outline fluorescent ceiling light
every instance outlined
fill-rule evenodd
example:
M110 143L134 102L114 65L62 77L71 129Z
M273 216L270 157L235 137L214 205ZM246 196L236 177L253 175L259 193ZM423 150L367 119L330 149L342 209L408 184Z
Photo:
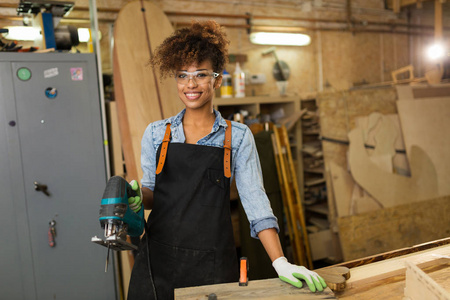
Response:
M4 38L10 40L32 41L33 41L38 37L40 36L40 30L37 28L26 26L8 26L10 27L5 27L10 31L6 34L4 34Z
M444 57L445 53L445 48L440 44L433 44L435 45L431 45L427 50L427 54L428 58L433 59L431 60L436 60Z
M253 44L268 45L275 45L296 46L305 46L310 44L311 39L307 34L292 33L258 32L250 33L250 40Z
M8 33L3 33L3 37L8 40L27 41L33 41L37 39L40 35L40 29L35 27L27 26L7 26L6 29L8 29ZM78 28L79 42L88 42L90 39L90 30L87 28ZM101 39L101 34L99 30L99 39Z

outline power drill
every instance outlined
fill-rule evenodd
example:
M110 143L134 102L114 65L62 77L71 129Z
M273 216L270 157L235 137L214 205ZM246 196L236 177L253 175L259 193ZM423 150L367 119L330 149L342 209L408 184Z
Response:
M137 214L128 206L128 198L137 196L137 192L133 190L129 183L120 176L113 176L108 181L102 198L99 219L101 226L104 230L105 241L97 236L92 237L91 241L108 248L107 265L109 256L109 249L120 251L123 250L137 250L137 246L127 241L125 236L129 235L133 237L139 236L143 233L144 227L144 211L143 204Z

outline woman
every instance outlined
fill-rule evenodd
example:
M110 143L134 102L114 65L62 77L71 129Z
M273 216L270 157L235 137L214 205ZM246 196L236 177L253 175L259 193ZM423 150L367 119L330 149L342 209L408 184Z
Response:
M305 280L311 291L322 290L327 286L321 277L303 267L292 265L284 258L278 235L278 225L263 187L261 169L253 137L247 125L224 120L213 108L212 100L216 89L220 87L222 79L221 74L227 62L229 41L219 25L213 21L193 22L191 27L178 30L158 47L152 61L153 67L158 67L162 76L174 75L180 99L186 107L176 116L150 124L145 131L142 141L142 167L144 172L141 196L145 209L152 209L147 224L147 231L140 248L131 277L128 299L168 299L173 299L174 288L238 281L238 266L231 222L229 196L230 180L234 175L242 203L250 223L252 237L260 239L280 278L298 287L303 286L299 278ZM141 198L130 199L130 203L139 209Z

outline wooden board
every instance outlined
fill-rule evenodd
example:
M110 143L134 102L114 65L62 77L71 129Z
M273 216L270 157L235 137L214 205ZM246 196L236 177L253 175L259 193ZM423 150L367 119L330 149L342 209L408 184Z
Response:
M340 252L339 245L340 235L335 234L338 230L337 221L338 217L337 206L348 207L348 203L339 203L333 192L332 175L330 169L330 163L333 162L347 172L347 157L348 145L344 144L349 141L347 135L350 130L354 128L358 117L366 116L375 111L385 114L393 114L397 113L395 102L397 97L395 89L391 88L351 91L342 91L331 93L322 93L318 94L317 99L320 115L320 129L322 137L335 139L344 143L322 140L322 146L327 182L327 195L330 212L329 220L333 229L333 236L336 243L336 253ZM350 177L349 182L354 184L354 180ZM349 188L344 187L340 187L345 191Z
M141 140L146 127L150 123L177 114L183 107L177 95L177 89L172 77L161 81L158 74L154 75L152 68L148 65L151 55L160 43L173 32L170 21L160 8L151 2L147 1L134 1L126 4L119 12L114 28L114 80L119 116L120 128L128 179L140 180L143 174L140 166ZM145 12L141 11L143 5Z
M373 161L377 160L373 156L383 156L383 154L388 153L393 157L391 163L394 172L401 175L410 176L409 165L406 156L406 152L399 118L398 114L382 114L375 112L368 116L355 118L357 127L362 128L364 135L364 144L375 149L366 148L367 152Z
M395 86L398 96L398 100L410 100L427 99L447 97L450 95L450 84L446 83L446 84L439 83L441 84L431 84L397 85Z
M277 278L271 279L249 281L248 286L239 286L238 282L194 287L175 289L175 300L207 300L209 294L215 293L218 299L234 300L253 299L276 300L294 299L303 300L335 299L333 292L328 288L321 292L312 293L306 286L306 284L300 289L284 282Z
M421 147L429 156L436 169L438 185L438 195L450 195L450 136L450 97L446 98L408 101L398 101L397 105L402 126L404 139L406 146L408 158L411 159L412 153L409 151L414 144Z
M338 224L343 255L345 261L351 260L392 250L411 246L433 240L441 239L450 236L450 196L446 196L435 199L423 201L379 210L358 215L339 218L337 220Z
M415 146L411 147L410 167L412 175L408 177L387 172L380 168L374 163L370 159L364 147L362 131L358 128L353 130L349 134L350 143L349 156L349 162L352 175L356 182L383 205L383 207L388 207L430 199L438 196L437 189L437 184L436 171L434 166L427 154L420 148Z
M313 233L309 233L308 236L310 242L310 246L312 255L312 260L315 261L328 258L329 257L333 257L334 255L331 230L327 229Z
M360 90L358 91L344 91L340 92L319 94L317 100L320 113L320 125L321 135L325 137L346 141L348 140L347 135L350 130L355 128L356 118L366 116L375 111L384 114L395 114L397 110L395 102L397 97L395 89L390 88L388 89Z
M333 187L334 194L336 205L336 212L338 217L342 217L350 215L350 202L352 197L352 193L354 182L349 172L332 161L329 164L331 175L331 183Z

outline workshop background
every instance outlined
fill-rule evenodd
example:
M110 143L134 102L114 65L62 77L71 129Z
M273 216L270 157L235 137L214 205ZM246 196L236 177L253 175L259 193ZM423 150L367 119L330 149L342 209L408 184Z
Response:
M0 182L2 211L0 215L5 228L0 235L4 242L0 249L0 299L125 299L134 258L132 251L115 252L105 273L106 248L90 243L91 236L104 236L97 217L106 180L113 175L139 180L142 176L140 165L140 141L148 123L177 114L182 108L171 78L160 80L147 63L155 47L175 29L189 25L192 20L214 19L224 26L230 40L228 71L231 88L217 90L213 105L224 117L247 124L254 134L263 171L265 187L281 227L280 237L285 254L291 262L318 269L430 243L441 246L450 242L450 14L450 2L443 0L174 0L128 1L123 0L27 1L1 0L0 5L0 84ZM248 223L233 185L230 202L238 255L248 257L250 263L249 280L272 278L276 275L259 241L250 239ZM268 44L254 44L257 32L304 34L305 45L283 45L271 37ZM380 268L353 284L362 293L362 283L372 282L388 273ZM385 294L361 294L341 292L337 298L355 299ZM12 36L18 26L18 34L30 28L34 37ZM235 94L238 80L245 80L244 94ZM449 279L437 282L450 295ZM450 270L447 260L441 269Z

